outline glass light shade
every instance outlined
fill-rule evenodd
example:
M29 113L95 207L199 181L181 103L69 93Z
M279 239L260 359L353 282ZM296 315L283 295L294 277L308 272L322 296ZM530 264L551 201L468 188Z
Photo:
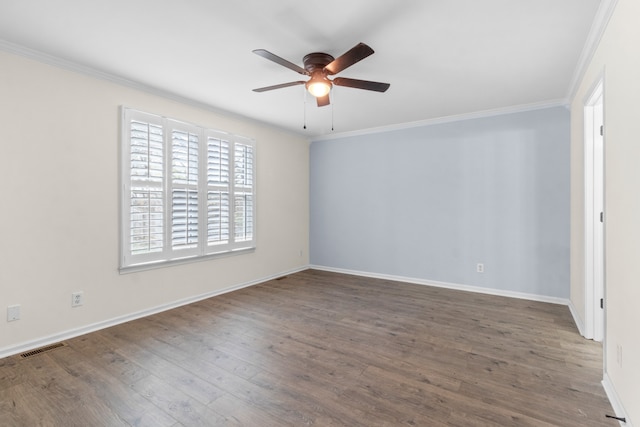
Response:
M324 80L312 80L307 84L307 89L313 96L318 97L324 97L329 93L331 88L330 83Z

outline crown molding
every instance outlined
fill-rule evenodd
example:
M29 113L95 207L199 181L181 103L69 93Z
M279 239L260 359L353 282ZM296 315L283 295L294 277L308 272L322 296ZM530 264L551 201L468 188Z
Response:
M570 103L576 93L604 33L617 4L618 0L602 0L596 13L571 80L567 96L563 99L544 102L533 104L521 105L492 110L488 110L463 114L386 126L366 129L355 131L323 135L310 138L311 142L330 140L406 129L417 127L428 126L458 121L502 115L560 106L570 109Z
M617 4L618 0L601 0L600 5L597 11L577 64L570 84L567 99L572 100L576 94L587 69L591 62Z
M549 108L562 107L569 109L569 103L567 99L558 99L536 103L519 105L501 108L474 112L409 122L359 130L318 136L309 139L311 142L315 142L380 133L409 129L419 127L424 127L454 122L505 115Z
M0 50L12 54L26 58L62 69L137 90L143 92L211 112L220 116L238 120L251 122L263 126L276 129L299 136L304 136L288 129L271 124L263 121L236 113L231 112L197 100L179 95L141 82L132 80L87 66L33 49L4 40L0 38Z

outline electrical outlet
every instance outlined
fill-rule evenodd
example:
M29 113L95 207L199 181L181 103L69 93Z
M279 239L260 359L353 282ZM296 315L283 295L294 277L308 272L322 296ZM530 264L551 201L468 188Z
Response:
M72 293L72 298L71 307L75 307L83 305L84 300L83 293L82 291L80 291Z
M484 265L483 263L479 263L478 262L476 271L479 273L484 273Z
M14 305L12 306L8 306L7 309L7 322L15 321L20 319L20 305Z

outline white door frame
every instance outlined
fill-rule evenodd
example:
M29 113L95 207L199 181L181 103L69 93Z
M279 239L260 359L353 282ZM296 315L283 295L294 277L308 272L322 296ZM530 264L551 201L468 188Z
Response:
M604 341L604 310L601 306L601 301L604 297L605 278L604 271L604 223L602 217L604 210L604 139L603 133L604 117L604 78L600 77L585 100L584 105L584 144L585 222L585 328L584 333L585 337L597 341Z

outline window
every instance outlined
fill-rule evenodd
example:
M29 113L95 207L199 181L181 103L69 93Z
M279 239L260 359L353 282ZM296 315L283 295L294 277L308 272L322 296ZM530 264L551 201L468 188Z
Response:
M255 143L250 139L193 125L123 107L122 152L122 229L121 268L215 255L255 247Z

